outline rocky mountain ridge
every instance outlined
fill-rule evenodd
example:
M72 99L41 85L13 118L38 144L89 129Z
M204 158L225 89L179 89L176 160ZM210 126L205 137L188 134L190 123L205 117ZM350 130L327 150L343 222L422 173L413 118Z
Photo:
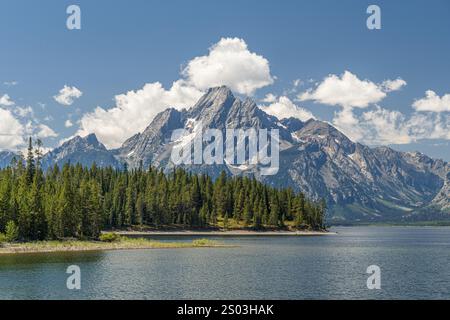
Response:
M234 166L227 163L211 165L202 164L182 165L191 171L206 173L214 177L224 170L230 174L254 175L260 180L273 186L291 187L314 199L325 198L330 206L330 221L338 222L359 221L388 221L438 219L450 219L450 165L442 160L432 159L419 152L399 152L387 147L372 148L352 141L329 123L312 119L305 122L292 118L280 120L264 112L249 98L242 100L238 98L225 86L209 89L193 107L187 110L167 109L157 115L145 130L128 139L118 150L107 150L93 134L84 138L76 137L44 156L45 166L69 162L90 165L94 162L100 166L112 166L120 169L125 163L131 168L154 166L172 170L171 153L177 142L172 140L173 130L184 129L188 134L185 138L190 139L207 129L217 129L224 131L228 128L251 129L278 129L280 140L280 164L276 175L260 175L258 166Z

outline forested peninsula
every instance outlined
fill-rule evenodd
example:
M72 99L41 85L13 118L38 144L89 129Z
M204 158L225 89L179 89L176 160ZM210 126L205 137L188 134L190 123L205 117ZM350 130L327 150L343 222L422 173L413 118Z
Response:
M95 240L99 238L102 230L134 230L148 227L158 230L173 227L185 229L204 229L208 228L258 230L324 230L325 201L315 202L289 188L285 189L272 188L248 177L228 177L224 172L215 180L204 174L194 174L178 168L166 174L161 170L151 167L147 169L140 168L129 170L125 167L121 171L110 167L102 168L95 165L89 168L76 164L66 164L61 168L56 166L44 172L41 167L42 151L39 143L35 149L30 138L27 155L22 159L15 159L8 168L0 170L0 242L29 241L72 239Z

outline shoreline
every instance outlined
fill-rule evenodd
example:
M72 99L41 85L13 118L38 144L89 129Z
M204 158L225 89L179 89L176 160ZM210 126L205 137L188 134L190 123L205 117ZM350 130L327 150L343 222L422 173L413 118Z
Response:
M184 236L188 237L192 236L213 237L225 237L230 236L234 237L259 236L320 236L335 235L338 233L326 231L262 231L240 230L221 231L217 230L205 231L184 230L170 231L156 231L149 230L145 231L115 231L114 233L122 237L121 240L113 242L72 240L50 241L44 241L17 243L7 243L0 247L0 256L5 255L41 253L53 253L76 252L127 250L150 249L171 249L194 248L229 248L237 246L222 244L213 240L203 239L195 239L190 242L165 242L144 238L145 237L163 237L167 236L172 237Z
M208 231L183 230L173 231L149 231L113 231L117 234L123 236L191 236L259 236L317 236L336 235L336 232L324 231L262 231L240 230L236 230L222 231L218 230Z
M44 241L21 243L17 243L7 244L2 247L0 245L0 257L3 255L26 254L39 253L54 253L77 252L100 251L130 250L157 249L177 249L200 248L228 248L233 246L221 244L216 242L204 239L195 240L191 242L161 242L143 239L133 239L132 238L114 242L86 241L80 241L76 240L72 241Z

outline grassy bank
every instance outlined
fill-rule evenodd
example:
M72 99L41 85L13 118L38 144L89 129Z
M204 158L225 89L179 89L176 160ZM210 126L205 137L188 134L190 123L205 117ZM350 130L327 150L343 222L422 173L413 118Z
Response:
M120 237L116 240L111 242L93 241L70 240L62 241L43 241L19 243L4 243L0 245L0 254L25 253L65 252L84 251L113 250L140 249L161 249L186 248L226 247L225 246L217 242L205 239L198 239L191 242L162 242L149 239Z

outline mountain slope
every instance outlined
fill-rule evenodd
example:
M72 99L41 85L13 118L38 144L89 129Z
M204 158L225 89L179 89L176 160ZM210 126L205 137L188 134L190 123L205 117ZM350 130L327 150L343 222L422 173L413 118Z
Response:
M121 149L122 161L126 161L132 166L136 166L138 159L144 159L147 166L153 159L153 164L162 167L170 168L170 156L173 144L170 140L170 131L180 128L186 129L191 140L196 135L195 128L200 122L206 128L224 130L228 128L270 128L279 130L281 147L279 173L273 176L258 176L257 168L238 169L229 165L184 165L193 171L205 172L216 177L222 169L233 174L253 174L266 183L277 186L290 186L305 193L315 199L325 198L331 206L334 220L396 220L411 217L419 210L430 207L437 208L447 208L450 204L449 180L447 176L450 171L449 165L441 160L434 160L420 153L408 153L398 152L387 147L371 148L358 143L354 143L330 124L315 120L304 122L297 119L284 119L280 121L261 110L249 99L242 101L234 96L227 87L211 88L189 111L167 110L156 117L143 134L133 137L134 143L127 142Z
M324 198L333 206L334 220L394 220L410 218L418 210L430 205L438 193L442 195L434 202L441 208L449 204L450 194L444 187L445 176L450 170L450 166L441 160L434 160L419 153L406 153L398 152L387 147L371 148L351 141L341 133L328 124L317 121L308 121L303 128L295 133L299 143L292 148L282 152L280 167L288 170L280 170L280 174L273 178L266 177L274 183L285 186L289 185L297 187L313 198Z
M18 155L12 152L8 151L0 151L0 168L6 168L4 167L10 166L14 158L18 159L19 157Z
M81 165L90 167L95 163L99 166L103 167L110 166L119 168L120 164L110 151L108 151L104 145L99 142L94 133L82 138L78 136L64 143L59 147L48 153L43 157L42 164L44 169L48 168L56 164L60 166L66 163L70 163L75 164L80 163Z

